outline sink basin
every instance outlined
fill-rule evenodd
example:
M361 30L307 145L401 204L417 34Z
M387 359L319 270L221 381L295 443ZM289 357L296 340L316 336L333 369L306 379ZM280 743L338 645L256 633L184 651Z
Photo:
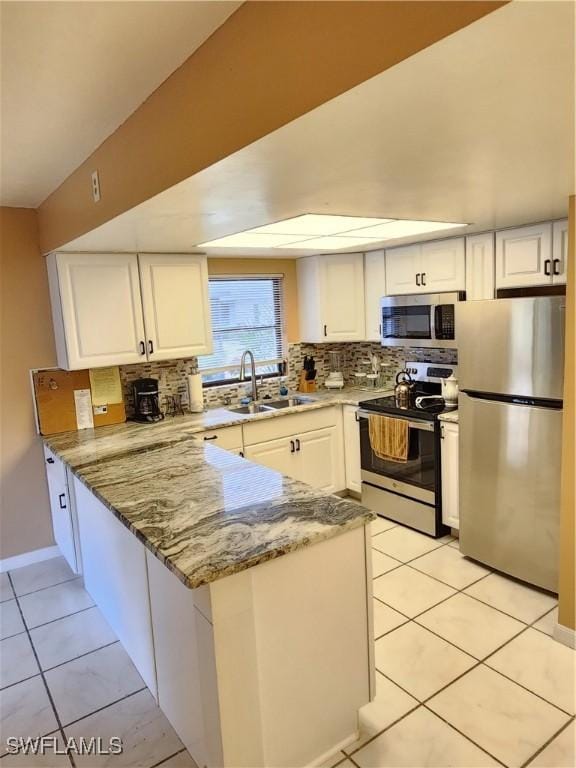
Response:
M289 398L267 402L266 407L273 409L280 409L285 408L305 405L314 402L314 400L309 398L295 397L291 397Z
M265 405L251 403L247 405L229 409L231 412L245 414L255 414L260 413L267 412L274 409L272 407Z

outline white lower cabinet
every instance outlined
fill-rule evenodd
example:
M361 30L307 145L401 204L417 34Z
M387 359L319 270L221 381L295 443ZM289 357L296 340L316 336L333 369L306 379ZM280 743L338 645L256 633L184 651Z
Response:
M197 439L207 444L211 444L224 449L228 451L239 455L243 455L243 439L241 426L232 426L206 431L198 434Z
M78 479L74 477L74 487L77 509L85 586L132 660L150 691L157 699L157 690L145 549L133 533L124 526Z
M442 523L455 529L459 529L459 427L457 423L447 422L441 422L441 469L442 491Z
M293 459L295 452L295 443L293 439L282 438L246 447L244 454L247 459L282 473L294 479L297 468Z
M80 573L80 556L76 540L76 524L75 513L68 485L67 471L63 462L48 448L44 446L44 451L46 466L46 474L48 486L54 536L55 541L62 555L75 573Z
M344 405L343 412L344 448L345 468L346 488L357 493L361 493L361 471L360 442L359 425L357 419L357 410L356 406Z

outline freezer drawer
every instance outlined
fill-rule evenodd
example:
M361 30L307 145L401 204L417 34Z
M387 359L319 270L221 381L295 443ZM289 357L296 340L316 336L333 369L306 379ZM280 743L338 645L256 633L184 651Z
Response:
M483 400L461 393L459 401L460 439L460 549L466 555L529 583L557 592L559 531L562 410Z

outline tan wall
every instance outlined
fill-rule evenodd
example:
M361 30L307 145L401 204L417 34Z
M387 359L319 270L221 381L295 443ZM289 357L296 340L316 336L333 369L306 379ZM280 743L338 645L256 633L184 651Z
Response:
M295 260L266 259L213 259L208 259L208 270L210 275L267 274L284 274L284 305L287 342L299 342L297 277Z
M441 39L506 4L507 0L483 1L355 2L246 2L103 143L39 208L42 251L49 252L194 174ZM101 201L94 205L91 195L90 172L99 170L102 193Z
M569 215L569 250L566 305L566 349L564 395L562 472L562 495L559 592L559 624L576 630L575 587L575 550L576 546L575 531L576 503L575 489L576 479L576 453L575 449L576 435L576 383L575 370L576 348L576 197L570 197Z
M0 349L0 559L54 544L53 540L41 442L35 432L29 376L29 368L46 367L56 364L45 260L39 250L36 212L28 209L0 208Z

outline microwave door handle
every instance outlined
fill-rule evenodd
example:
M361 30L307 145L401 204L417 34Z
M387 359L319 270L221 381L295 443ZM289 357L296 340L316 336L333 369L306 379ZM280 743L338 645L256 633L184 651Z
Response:
M430 338L433 340L437 338L436 334L437 324L437 320L440 316L440 305L430 305Z

